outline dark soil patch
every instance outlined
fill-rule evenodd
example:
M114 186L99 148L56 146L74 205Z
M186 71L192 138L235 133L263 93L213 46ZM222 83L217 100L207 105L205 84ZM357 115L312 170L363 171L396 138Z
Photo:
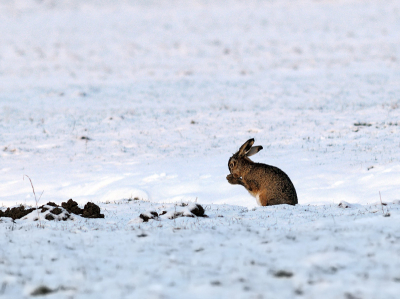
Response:
M44 217L45 219L50 221L54 220L58 220L58 221L62 220L65 221L69 219L70 218L72 218L70 213L65 209L52 202L48 202L46 205L39 207L41 213L45 213L45 212L49 211Z
M62 213L62 209L61 209L58 207L55 208L50 211L52 214L58 215Z
M73 213L79 215L81 215L83 213L83 209L79 208L78 203L74 201L71 199L70 199L66 202L62 202L61 206L67 210L68 212Z
M46 286L40 286L34 290L31 294L31 296L41 296L49 294L54 292L56 291L49 288Z
M206 215L204 215L204 209L201 205L197 204L194 205L196 206L192 206L194 207L190 209L190 211L191 213L198 217L206 217Z
M104 218L104 214L100 214L100 207L93 203L89 202L84 206L84 209L79 208L77 203L71 199L67 203L63 202L60 206L53 202L49 202L45 205L43 205L38 208L41 213L46 213L49 209L50 211L45 217L45 219L50 220L66 220L70 218L70 213L75 214L87 218ZM12 208L8 208L4 211L0 210L0 217L9 217L13 219L20 219L37 209L33 208L26 209L22 204L21 206ZM59 217L55 217L59 215ZM65 213L62 215L60 214Z
M149 212L140 214L139 218L143 219L143 222L148 222L149 219L153 219L158 217L159 216L157 212L153 211L151 211Z
M100 214L100 207L93 203L89 202L84 206L84 210L78 207L78 203L70 199L66 202L64 202L60 205L64 208L69 212L74 214L79 215L85 218L104 218L104 214Z
M0 217L11 217L13 220L22 218L23 217L35 210L34 208L27 209L26 210L24 206L20 206L20 207L9 208L5 211L4 212L0 210Z
M53 215L49 213L49 215L48 213L45 217L46 220L50 220L50 221L55 219Z
M370 123L362 122L358 122L353 124L355 125L353 126L364 126L369 127L373 125Z
M274 275L275 277L280 278L289 278L293 276L293 273L288 271L282 270L280 270L274 273Z
M100 211L100 207L93 203L89 202L84 206L82 217L89 218L104 218L104 214L101 214Z

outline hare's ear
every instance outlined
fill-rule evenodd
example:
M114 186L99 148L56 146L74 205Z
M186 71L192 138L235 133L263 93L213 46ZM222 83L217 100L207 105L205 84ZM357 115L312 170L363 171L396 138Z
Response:
M248 157L253 155L257 153L264 148L261 146L254 146L246 153L246 157L247 155Z
M239 155L242 156L246 155L248 151L250 151L251 148L254 143L254 138L253 138L251 139L250 139L243 144L240 148L238 152Z

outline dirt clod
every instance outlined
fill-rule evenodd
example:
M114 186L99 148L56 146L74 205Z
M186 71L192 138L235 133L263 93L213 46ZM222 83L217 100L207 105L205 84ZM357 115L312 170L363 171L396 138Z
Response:
M147 216L148 215L140 214L139 216L143 221L144 222L148 222L149 219L153 219L152 218Z
M274 273L274 275L275 277L280 278L289 278L293 276L293 273L288 271L282 270L280 270Z
M78 203L74 201L70 198L68 201L61 204L63 208L64 208L69 212L87 218L104 218L104 214L100 214L100 207L93 203L89 202L84 206L84 209L79 208Z
M143 219L143 222L148 222L149 219L153 219L159 216L157 212L153 211L151 211L149 212L140 214L139 218Z
M62 210L58 207L56 207L49 212L55 215L58 215L62 213Z
M55 219L53 215L49 213L49 214L46 215L45 218L46 219L51 221Z
M26 209L25 208L25 207L21 205L20 207L9 208L8 207L6 211L0 213L0 217L11 217L13 220L22 218L23 217L30 213L34 210L34 208Z
M51 289L46 286L40 286L38 287L34 290L32 291L31 296L41 296L49 294L55 292L55 291Z
M69 212L77 215L81 215L83 213L83 209L79 208L78 203L74 201L71 199L70 199L66 202L64 202L60 205L64 208Z
M85 205L84 209L79 208L78 203L71 199L66 202L62 202L61 207L53 202L49 202L45 205L40 206L37 210L41 213L46 213L45 219L50 220L66 220L72 217L70 214L75 214L87 218L104 218L104 214L100 214L100 207L93 203L89 202ZM13 219L20 219L37 209L33 208L26 209L22 204L21 206L12 208L8 208L4 211L0 209L0 217L9 217ZM46 211L50 210L50 212Z
M194 207L190 209L190 212L195 215L199 217L203 217L204 216L204 212L205 212L203 207L199 204L195 204L195 206L192 206Z
M104 218L104 214L100 214L100 207L93 203L89 202L84 206L82 217L89 218Z

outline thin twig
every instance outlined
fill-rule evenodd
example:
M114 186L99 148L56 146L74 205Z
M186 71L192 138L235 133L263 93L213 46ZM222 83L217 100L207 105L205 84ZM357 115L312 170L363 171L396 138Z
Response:
M37 213L38 215L39 226L42 227L41 223L40 216L38 208L38 203L42 196L44 192L44 189L42 192L38 200L36 196L36 195L32 181L28 175L24 175L23 177L23 181L25 176L29 179L33 192L35 200Z

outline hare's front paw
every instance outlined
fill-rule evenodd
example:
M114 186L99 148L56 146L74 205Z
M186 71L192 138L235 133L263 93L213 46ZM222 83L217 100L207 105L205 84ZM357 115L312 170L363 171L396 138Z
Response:
M230 184L239 184L239 179L234 177L232 174L229 174L226 178Z

